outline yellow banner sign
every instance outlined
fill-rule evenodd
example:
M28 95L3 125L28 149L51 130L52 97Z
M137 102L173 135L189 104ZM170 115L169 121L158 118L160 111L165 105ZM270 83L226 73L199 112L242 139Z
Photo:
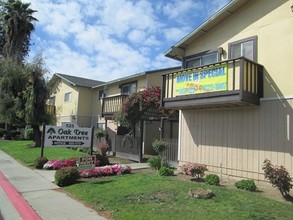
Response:
M222 65L218 65L214 67L202 69L194 69L186 71L179 72L176 76L176 96L195 94L205 93L219 91L224 91L228 89L227 84L228 76L227 71L228 67L226 63Z

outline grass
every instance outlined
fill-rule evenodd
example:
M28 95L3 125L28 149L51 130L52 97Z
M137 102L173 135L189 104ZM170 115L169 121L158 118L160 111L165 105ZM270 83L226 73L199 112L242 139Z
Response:
M262 197L257 193L228 189L218 186L209 186L204 183L186 182L170 177L163 177L153 174L138 173L119 176L101 178L65 187L64 189L74 196L92 206L95 210L109 210L112 212L114 219L124 220L135 219L146 219L148 220L155 219L216 219L287 219L293 216L293 206ZM208 200L200 200L190 199L188 196L188 190L197 188L207 188L212 190L216 195L214 199Z
M147 173L135 171L133 174L92 179L87 180L71 186L65 187L63 189L90 206L99 212L111 213L113 218L118 220L145 219L149 220L156 219L164 220L165 219L220 219L291 219L293 215L293 206L288 204L265 198L258 193L237 190L233 190L219 186L210 186L203 183L182 181L172 177L163 177L156 175L152 172ZM40 148L33 148L28 146L31 142L21 141L0 141L0 149L4 151L23 163L30 166L33 162L40 154ZM45 148L44 154L48 159L78 157L82 153L65 148ZM188 198L188 190L197 188L207 188L212 190L216 196L210 200L197 200Z
M31 167L34 165L34 161L41 155L41 148L39 147L31 147L32 142L30 141L16 141L4 140L0 140L0 150L1 150L5 152L23 164L27 166ZM61 147L60 148L46 147L48 148L44 148L44 154L43 156L50 160L52 159L56 159L60 158L65 159L83 156L85 153Z

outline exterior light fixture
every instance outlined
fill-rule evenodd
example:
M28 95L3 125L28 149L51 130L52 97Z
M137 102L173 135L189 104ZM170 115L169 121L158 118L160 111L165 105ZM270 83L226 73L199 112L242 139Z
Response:
M291 5L291 10L293 13L293 5Z
M218 53L221 54L223 54L224 51L222 47L219 47L218 49Z

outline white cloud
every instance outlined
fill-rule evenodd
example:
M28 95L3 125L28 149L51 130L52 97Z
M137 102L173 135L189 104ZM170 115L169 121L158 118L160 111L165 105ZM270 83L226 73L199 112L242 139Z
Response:
M144 41L146 37L146 36L145 32L138 30L133 30L129 32L128 37L129 40L134 43L140 43L144 42Z
M188 33L205 19L230 0L171 0L167 1L147 0L93 0L89 1L83 0L23 0L32 3L32 8L39 11L34 15L39 21L36 25L36 31L33 35L33 45L31 54L34 55L42 51L48 67L53 73L57 72L106 81L149 70L160 69L180 65L180 62L164 57L164 52Z
M173 19L183 19L185 14L189 11L193 11L194 15L198 14L203 8L203 3L202 5L201 1L183 0L179 1L175 0L172 0L163 7L163 12L169 17ZM185 17L184 21L186 19Z

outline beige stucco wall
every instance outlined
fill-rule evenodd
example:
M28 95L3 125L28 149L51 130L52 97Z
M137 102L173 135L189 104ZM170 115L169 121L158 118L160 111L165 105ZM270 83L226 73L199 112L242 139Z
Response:
M82 127L88 127L93 126L92 118L93 114L92 112L93 110L92 102L93 96L93 90L90 88L80 87L74 86L60 79L56 81L51 97L55 96L56 116L57 122L56 120L56 125L60 125L64 122L73 122L77 124ZM71 101L65 102L64 99L65 93L69 93L68 92L72 93L71 97Z
M209 50L213 50L221 47L224 49L225 53L221 60L228 59L228 43L240 40L248 37L257 36L257 62L264 65L265 72L264 97L292 96L293 94L290 83L293 79L293 74L290 74L292 57L293 57L293 45L292 41L293 37L293 33L292 29L293 25L293 14L291 11L292 2L285 0L254 0L242 8L229 18L187 48L185 55L186 56Z
M66 83L61 80L59 80L55 85L54 90L51 96L55 96L56 116L57 121L56 124L60 126L62 122L72 122L71 119L72 121L71 115L76 115L77 111L78 103L79 96L78 98L78 89ZM64 101L64 99L65 93L69 93L67 92L72 92L71 101L67 102Z

